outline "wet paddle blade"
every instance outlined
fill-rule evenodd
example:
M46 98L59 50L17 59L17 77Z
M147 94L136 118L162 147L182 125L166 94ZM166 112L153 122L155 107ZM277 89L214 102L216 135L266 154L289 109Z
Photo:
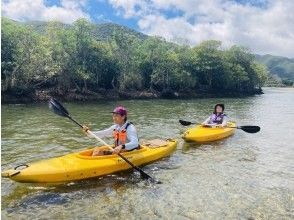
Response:
M188 126L192 124L192 123L187 121L181 120L179 120L179 123L184 126Z
M129 164L136 170L139 172L140 172L142 179L148 179L153 182L159 184L161 184L161 182L154 179L149 175L146 173L140 168L136 166L132 163L120 153L118 153L118 157L119 156Z
M49 107L54 113L63 117L69 117L69 114L67 110L63 107L61 103L59 103L56 99L52 98L49 101Z
M152 177L150 176L142 170L141 169L139 170L142 178L145 179L152 179Z
M147 179L154 183L158 184L162 184L162 182L152 178L151 176L146 173L142 170L140 172L142 179Z
M238 129L242 129L244 131L248 133L256 133L260 131L260 127L258 126L242 126L238 127Z

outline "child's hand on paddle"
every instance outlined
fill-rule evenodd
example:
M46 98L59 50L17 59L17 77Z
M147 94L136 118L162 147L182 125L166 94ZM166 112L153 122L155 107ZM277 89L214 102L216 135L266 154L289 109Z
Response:
M83 128L83 132L87 134L88 130L90 130L90 128L88 126L84 125L83 126L82 130Z

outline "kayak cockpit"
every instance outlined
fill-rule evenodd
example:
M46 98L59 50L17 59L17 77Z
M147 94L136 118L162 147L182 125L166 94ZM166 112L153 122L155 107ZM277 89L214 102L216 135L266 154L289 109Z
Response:
M104 155L101 155L93 156L93 152L95 148L88 149L83 151L76 154L76 157L83 159L96 159L94 160L101 159L108 159L117 157L117 155L116 154L112 154L109 148L110 147L102 146L98 148L103 151L104 151ZM147 148L143 146L140 146L140 148L134 150L121 153L122 155L126 155L135 154L143 152L147 150Z

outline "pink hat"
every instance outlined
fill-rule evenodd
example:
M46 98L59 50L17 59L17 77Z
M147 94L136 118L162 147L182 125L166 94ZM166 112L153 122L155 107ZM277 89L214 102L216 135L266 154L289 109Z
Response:
M127 116L127 111L125 107L121 106L117 106L112 112L112 113L119 114L122 116Z

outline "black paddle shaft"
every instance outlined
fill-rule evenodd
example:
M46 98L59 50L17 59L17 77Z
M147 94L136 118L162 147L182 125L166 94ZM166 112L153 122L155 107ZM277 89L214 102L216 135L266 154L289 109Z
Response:
M76 124L82 128L84 127L70 116L67 117L74 122Z
M258 126L239 126L235 127L227 126L227 128L233 128L240 129L248 133L256 133L260 131L260 127ZM184 126L188 126L192 124L198 124L200 123L186 121L182 120L179 120L180 124L182 124Z
M69 115L69 113L62 104L57 101L56 99L52 98L49 101L49 108L55 113L60 116L69 118L69 119L82 128L84 127ZM160 184L161 182L154 179L149 175L143 171L143 170L136 166L132 163L129 160L119 153L118 152L118 156L119 156L126 162L139 172L144 179L149 179L156 183Z

